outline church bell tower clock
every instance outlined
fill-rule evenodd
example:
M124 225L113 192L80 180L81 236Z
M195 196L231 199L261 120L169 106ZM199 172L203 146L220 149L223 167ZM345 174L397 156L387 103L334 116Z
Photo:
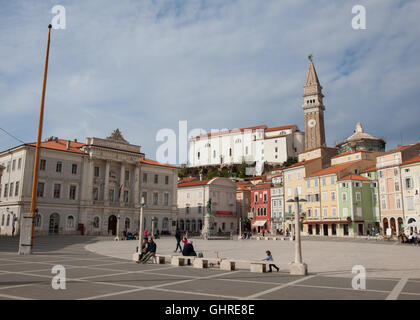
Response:
M325 107L323 103L322 85L321 87L312 59L312 54L309 57L310 62L305 84L304 87L304 92L303 96L304 100L303 106L305 122L305 150L313 149L321 146L325 146L326 142L325 140L324 113Z

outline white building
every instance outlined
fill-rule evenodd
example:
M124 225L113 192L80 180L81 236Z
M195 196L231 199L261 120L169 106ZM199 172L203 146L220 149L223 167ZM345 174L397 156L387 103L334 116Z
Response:
M298 153L304 150L304 132L300 132L297 126L293 125L269 128L263 124L259 126L237 129L205 134L191 138L189 144L189 167L240 164L244 162L252 162L256 161L274 164L281 164L290 157L297 157Z
M102 235L115 234L124 230L134 232L138 231L140 198L144 197L147 206L145 210L145 228L151 229L152 218L154 222L154 230L172 232L171 218L176 211L176 188L178 168L148 159L140 151L140 146L128 144L117 128L111 136L105 139L95 138L86 138L86 144L75 141L64 140L52 137L41 143L40 167L37 194L37 213L35 223L35 234L75 234ZM0 222L1 234L12 234L14 217L16 217L16 232L18 232L21 214L29 212L31 198L35 147L33 143L18 146L0 153L0 165L5 166L0 188Z
M239 218L237 214L236 201L236 183L230 179L217 177L210 180L194 181L182 183L178 183L178 213L176 219L178 228L182 231L200 233L204 222L204 217L206 213L206 206L210 198L212 206L211 211L214 218L214 230L224 232L236 232L238 228Z

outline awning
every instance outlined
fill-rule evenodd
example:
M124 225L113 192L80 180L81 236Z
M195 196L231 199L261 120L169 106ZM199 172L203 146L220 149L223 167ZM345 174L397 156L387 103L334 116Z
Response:
M264 226L267 221L268 220L258 220L252 224L253 227Z

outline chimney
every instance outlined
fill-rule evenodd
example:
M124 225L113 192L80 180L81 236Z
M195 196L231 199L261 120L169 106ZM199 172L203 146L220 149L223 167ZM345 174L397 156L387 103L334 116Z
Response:
M70 140L67 140L66 143L66 149L69 150L70 148Z
M74 142L77 142L77 139L74 139Z

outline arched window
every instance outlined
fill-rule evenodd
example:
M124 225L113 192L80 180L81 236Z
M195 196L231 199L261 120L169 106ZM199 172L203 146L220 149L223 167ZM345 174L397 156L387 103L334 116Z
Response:
M35 227L41 227L42 218L40 214L36 214L35 221Z
M8 214L7 217L6 226L9 226L10 222L10 214Z
M130 219L127 217L126 216L125 223L125 230L131 229L130 228Z
M74 217L70 215L70 216L67 217L67 228L69 229L73 229L74 227Z
M187 219L186 222L186 230L189 231L190 231L190 220Z
M199 230L202 230L203 224L201 219L199 219L198 222L198 226Z
M4 226L5 218L5 214L3 214L2 217L1 225Z
M179 221L179 228L180 230L184 230L184 220L182 219L180 220Z
M99 228L100 220L98 216L95 216L93 220L93 226L96 230L97 229Z

